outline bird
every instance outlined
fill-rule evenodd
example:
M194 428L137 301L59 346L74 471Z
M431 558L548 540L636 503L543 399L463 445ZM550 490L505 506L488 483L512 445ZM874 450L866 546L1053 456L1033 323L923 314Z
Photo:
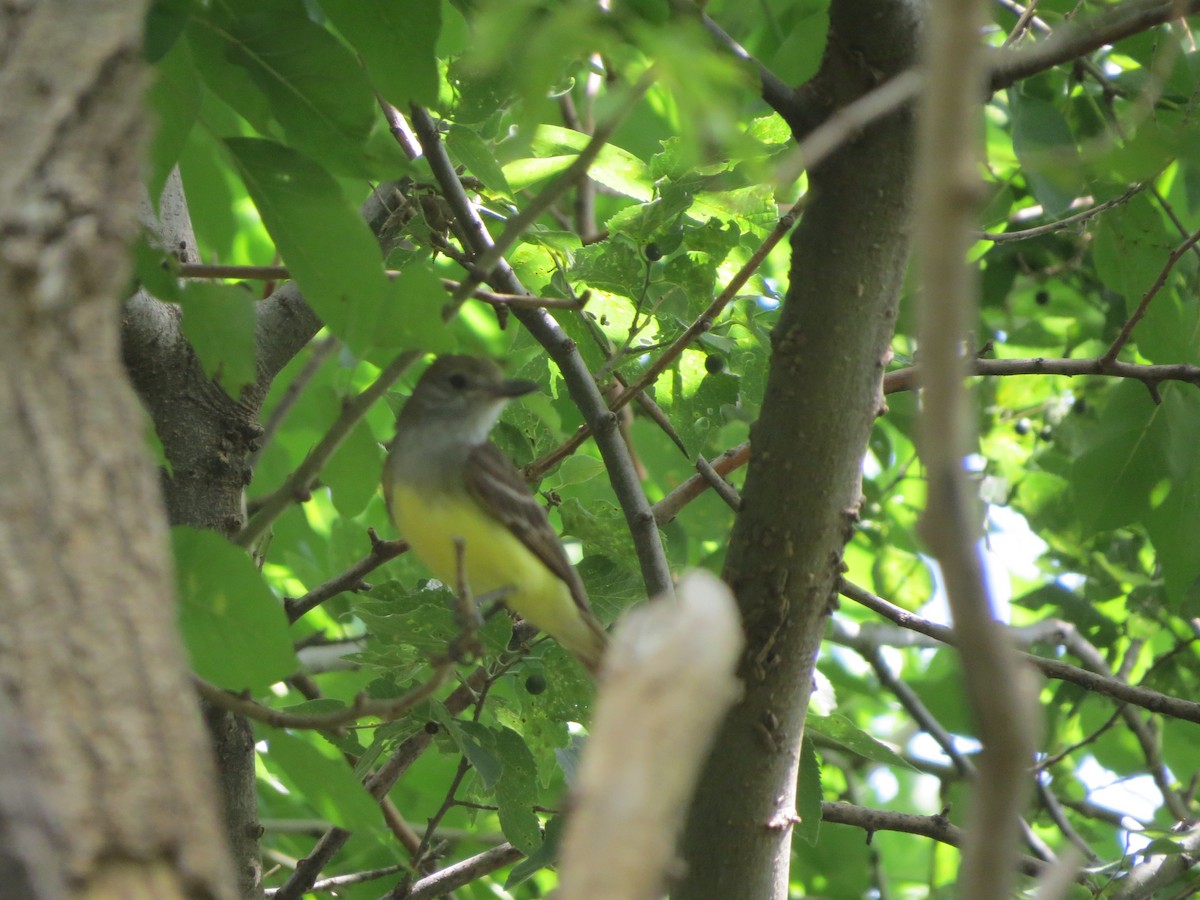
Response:
M599 673L608 635L592 611L584 587L542 505L534 497L514 464L488 438L506 403L538 389L536 382L506 378L500 367L487 358L443 354L425 370L397 417L396 434L388 449L381 482L390 519L416 555L438 580L457 587L460 553L467 586L475 596L501 591L509 609L559 642L593 675Z

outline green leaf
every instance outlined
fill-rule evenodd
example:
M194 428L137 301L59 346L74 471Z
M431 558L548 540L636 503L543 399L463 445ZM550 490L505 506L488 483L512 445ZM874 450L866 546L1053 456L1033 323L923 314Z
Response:
M1200 466L1200 455L1197 451L1200 446L1200 393L1191 385L1173 383L1161 387L1161 395L1166 431L1166 437L1164 450L1170 478L1177 482L1189 478Z
M1154 363L1173 364L1186 363L1195 365L1200 362L1200 308L1193 297L1182 298L1176 290L1168 287L1157 294L1152 300L1145 316L1138 324L1134 337L1139 353Z
M552 178L568 168L574 162L575 156L560 155L540 158L526 158L516 160L505 165L501 173L513 191L520 191Z
M267 733L268 758L299 790L304 800L317 814L342 828L352 831L369 831L381 827L382 817L377 802L367 792L344 759L327 757L308 741L282 731L273 730Z
M337 168L342 174L366 174L363 148L377 113L371 86L354 56L328 32L302 13L279 8L263 13L252 7L222 7L238 14L195 20L188 33L202 71L213 90L265 135L274 133L264 113L280 125L289 142L300 150Z
M892 749L853 724L850 720L840 715L833 715L826 717L810 715L806 719L805 726L806 730L837 742L858 755L882 764L907 768L912 768L906 760Z
M351 431L323 469L322 478L331 490L334 506L342 516L351 517L358 515L378 491L383 457L383 451L366 422L360 422Z
M319 698L287 706L279 706L279 711L290 716L328 716L345 713L350 707L343 701L330 698ZM349 730L341 732L318 732L320 737L341 751L359 757L368 752L370 748L364 747L359 739L360 731ZM353 769L359 776L364 770L361 758Z
M182 526L171 529L179 589L181 630L195 669L201 677L229 690L261 693L271 685L297 671L298 667L282 606L269 589L248 554L215 533Z
M670 17L670 8L666 0L620 0L613 6L613 12L618 16L627 16L632 15L658 26L666 25Z
M135 243L133 248L134 274L135 285L142 287L157 299L166 302L177 301L181 290L177 275L177 266L174 258L165 253L162 248L150 242L148 234L143 233Z
M385 279L379 247L362 217L347 201L333 178L309 159L282 145L260 139L232 138L225 141L260 216L306 300L330 330L342 338L351 349L363 355L376 343L381 307L396 295Z
M507 727L495 730L495 750L503 765L501 777L495 786L495 797L499 808L498 815L505 837L516 847L527 855L534 853L542 843L541 827L533 808L537 801L536 767L534 759L522 736Z
M655 399L667 414L677 433L690 453L701 451L709 440L725 422L725 409L734 406L738 400L739 378L726 372L706 373L701 353L686 353L678 369L665 371L655 384Z
M391 281L386 300L380 309L374 331L373 344L381 350L371 356L380 365L390 364L392 353L418 347L430 352L449 352L457 349L455 332L446 326L441 314L449 298L431 262L425 258L417 258L409 261Z
M611 143L603 147L589 169L589 177L615 191L643 202L649 201L653 195L652 183L646 165L633 154ZM539 156L561 157L565 152L575 156L586 147L590 140L588 135L559 126L543 125L536 130L531 146Z
M243 388L256 380L255 299L244 287L210 282L191 282L180 292L179 303L183 310L182 331L200 359L206 375L214 380L235 400Z
M410 102L432 105L437 102L439 78L435 51L441 26L441 3L437 0L407 0L403 3L393 3L382 0L320 0L320 5L333 23L361 55L371 78L382 97L402 109Z
M445 652L447 645L458 633L451 605L454 601L452 592L443 587L412 591L407 589L399 581L388 581L374 586L368 595L355 597L353 604L354 615L362 621L372 636L390 643L401 642L414 652L428 655Z
M779 114L771 114L753 119L749 124L746 133L748 137L767 145L784 145L790 142L792 138L791 128Z
M544 840L534 852L513 866L503 886L507 889L512 889L527 880L539 870L553 865L556 861L558 848L564 828L564 817L555 815L546 823Z
M1022 88L1008 90L1012 122L1012 145L1021 164L1032 193L1042 205L1048 215L1059 216L1086 190L1081 174L1082 166L1073 135L1058 106L1046 100L1026 94Z
M1200 469L1196 469L1186 481L1172 483L1168 496L1146 518L1145 523L1162 569L1163 582L1170 600L1182 614L1194 615L1194 611L1182 608L1185 600L1195 598L1195 590L1200 574L1200 554L1197 550L1197 537L1200 533Z
M759 230L772 229L780 218L772 185L751 185L751 186L723 192L702 192L697 194L690 214L694 217L711 217L726 221L734 220Z
M1161 414L1142 385L1138 383L1123 382L1115 388L1102 420L1089 434L1087 448L1073 464L1070 476L1076 500L1078 515L1085 533L1089 535L1138 521L1149 509L1149 493L1154 484L1165 475L1161 445L1153 426Z
M1164 228L1162 217L1144 195L1139 194L1126 203L1106 213L1101 219L1097 230L1093 252L1097 273L1105 284L1125 297L1127 313L1132 313L1160 272L1172 247Z
M466 168L468 172L478 178L488 189L507 197L512 197L512 190L507 181L503 170L497 161L494 150L487 145L474 129L457 124L452 126L446 136L446 143L449 150Z
M825 48L829 23L828 2L824 0L794 4L793 17L789 32L769 62L770 69L787 84L796 88L808 81L818 70Z
M796 828L795 835L809 845L815 845L819 837L822 818L822 808L823 792L820 761L812 741L806 735L802 741L798 782L796 809L799 819Z
M646 262L636 246L627 240L617 239L582 247L576 255L575 265L570 272L571 280L583 280L589 286L596 289L619 294L634 300L639 297L645 284Z
M154 68L155 80L148 93L148 101L157 122L157 129L148 154L149 168L147 184L149 195L156 207L169 174L177 164L201 108L203 89L193 65L189 48L185 42L176 42Z
M147 62L157 63L175 47L189 19L191 4L184 0L155 0L147 11L145 20L143 40L143 55Z
M227 164L222 147L207 130L194 127L180 157L179 164L191 220L196 232L199 251L203 258L227 259L231 256L235 240L241 248L247 246L250 228L236 210L244 195L235 175ZM219 105L219 101L212 99L208 105ZM234 189L237 184L236 199Z
M484 725L476 722L460 720L447 716L442 716L439 720L446 728L458 748L471 764L480 779L485 790L490 792L494 790L503 773L503 762L496 752L494 733Z

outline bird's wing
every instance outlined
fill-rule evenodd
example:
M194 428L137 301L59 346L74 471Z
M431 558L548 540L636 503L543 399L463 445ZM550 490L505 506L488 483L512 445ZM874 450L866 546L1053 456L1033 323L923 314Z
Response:
M496 446L488 442L473 449L464 470L467 490L487 512L502 523L539 559L558 577L567 584L576 603L583 610L590 610L583 583L569 560L559 537L550 525L545 509L538 503L515 466Z

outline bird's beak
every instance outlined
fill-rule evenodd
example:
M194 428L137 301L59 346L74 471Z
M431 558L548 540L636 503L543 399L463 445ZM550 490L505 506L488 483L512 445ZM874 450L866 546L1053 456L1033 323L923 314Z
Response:
M539 390L539 385L534 381L522 379L508 379L494 386L493 390L496 397L513 398L525 395Z

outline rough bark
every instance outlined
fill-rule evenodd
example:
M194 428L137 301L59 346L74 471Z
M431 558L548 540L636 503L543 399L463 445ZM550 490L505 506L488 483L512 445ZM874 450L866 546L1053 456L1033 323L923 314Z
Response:
M861 462L872 424L882 404L880 385L907 256L913 150L911 110L906 109L872 125L810 172L812 199L792 240L793 259L788 296L772 339L772 361L760 419L752 429L750 459L742 507L732 535L725 575L739 602L748 644L739 669L746 693L722 727L689 816L684 845L687 872L672 896L678 900L715 897L786 898L800 744L815 660L825 617L834 605L843 549L852 532L860 497ZM828 47L819 74L799 95L804 114L792 123L800 133L912 63L918 25L916 8L898 0L886 3L834 0Z
M258 423L263 401L277 373L312 339L322 324L305 302L294 282L288 282L256 306L256 382L233 398L207 376L182 331L180 309L141 290L126 302L122 318L122 351L126 369L152 420L171 470L160 473L170 524L215 530L229 538L240 532L246 521L244 490L253 472L249 461L263 432ZM253 739L248 723L238 717L206 706L204 711L218 765L226 828L242 897L263 896ZM181 179L173 172L159 201L159 216L146 222L161 245L182 262L196 262L198 253ZM393 216L388 199L395 186L385 185L371 195L361 207L368 224L386 242Z
M136 226L141 149L146 131L141 103L146 77L139 50L144 4L98 0L90 4L0 2L0 313L0 331L6 343L0 364L0 652L0 684L32 747L33 787L52 821L49 833L73 895L95 897L231 897L232 876L218 823L212 766L176 630L172 577L162 501L143 439L144 419L119 363L118 300L128 278L127 244Z

